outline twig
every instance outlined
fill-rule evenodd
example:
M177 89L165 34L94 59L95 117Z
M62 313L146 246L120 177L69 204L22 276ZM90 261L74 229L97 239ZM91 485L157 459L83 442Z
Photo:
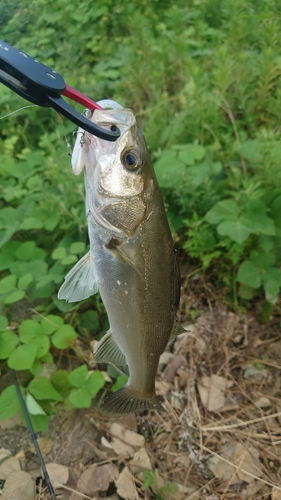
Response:
M273 414L254 419L237 423L235 424L220 426L215 426L211 427L205 426L201 427L202 432L215 431L228 431L229 429L233 429L238 427L252 425L250 424L256 423L273 418L277 418L277 417L281 416L281 412L280 412Z

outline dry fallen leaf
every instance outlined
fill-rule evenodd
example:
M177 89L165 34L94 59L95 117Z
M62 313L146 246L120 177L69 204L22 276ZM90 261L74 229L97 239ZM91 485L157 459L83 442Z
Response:
M271 496L271 500L281 500L281 491L276 489L277 488L273 488L272 491ZM277 485L279 486L280 489L281 487L281 485Z
M156 392L158 396L165 396L171 389L171 385L166 382L162 380L161 381L157 381L155 382L155 386Z
M189 467L191 460L187 453L178 453L173 460L173 463L176 464L180 464L187 468Z
M54 488L59 488L58 487L67 483L69 476L69 469L65 466L55 463L48 463L50 464L46 464L46 467L50 478L51 484L52 484Z
M227 481L230 485L243 482L250 483L254 481L254 479L249 473L261 478L262 473L260 468L259 455L259 451L252 446L245 447L242 443L231 441L224 445L220 454L224 458L238 467L233 466L216 456L212 457L208 460L208 465L216 477L217 477L223 481Z
M134 455L132 459L129 463L130 467L131 468L133 473L138 473L143 470L152 470L152 467L150 459L145 448L140 448Z
M256 366L251 366L245 370L243 376L246 379L250 379L252 378L258 381L260 381L267 377L268 375L268 370L264 369L260 369L255 367Z
M110 483L115 481L118 478L119 474L117 467L113 464L110 463L99 466L95 464L92 465L87 469L83 472L77 483L78 490L84 493L89 496L96 492L100 491L105 492L107 491Z
M243 481L250 483L255 480L246 473L249 472L254 475L258 477L262 477L261 465L259 461L259 453L257 449L252 446L247 447L241 443L238 443L234 452L233 457L233 461L239 468L237 472L238 477ZM240 468L244 470L248 472L241 472Z
M4 480L14 471L22 470L21 469L19 460L15 457L8 457L0 466L0 479Z
M118 423L113 423L110 427L110 431L112 435L112 440L110 444L113 449L118 455L120 454L126 458L134 455L135 451L135 447L143 447L145 443L145 440L143 436L131 430L126 428Z
M124 468L120 474L119 477L116 482L117 492L123 499L128 500L135 500L138 498L135 484L134 479L132 475L127 467L124 467Z
M16 415L8 419L2 420L0 422L0 428L4 430L14 428L15 426L22 425L21 419L19 414L16 414Z
M185 387L187 383L189 378L189 374L186 369L179 368L177 372L177 374L179 378L179 384L181 388Z
M11 454L10 450L4 448L0 448L0 462L9 457L11 457Z
M257 498L256 495L256 493L262 489L265 486L263 482L255 480L252 481L254 482L252 482L245 487L241 492L241 496L243 500L248 500L254 498L252 497ZM281 495L280 498L275 500L281 500Z
M203 405L210 411L215 412L220 410L224 406L225 402L225 390L233 385L233 383L225 378L214 374L209 377L204 375L198 380L197 385L201 400Z
M4 486L2 495L0 500L10 500L14 499L21 500L33 500L35 493L35 483L31 476L27 473L21 470L18 470L11 473L6 480Z
M51 452L53 445L53 441L52 439L47 437L42 437L44 438L38 438L37 441L39 447L43 457L44 457L49 453ZM29 449L30 452L35 454L36 452L35 448L32 444Z
M160 357L159 362L159 366L160 372L166 366L173 357L174 356L173 353L164 351Z

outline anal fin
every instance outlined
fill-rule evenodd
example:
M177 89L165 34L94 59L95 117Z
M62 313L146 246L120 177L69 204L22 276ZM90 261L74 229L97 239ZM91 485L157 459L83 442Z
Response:
M100 414L105 417L109 418L114 417L120 417L127 414L138 411L149 410L165 411L155 394L152 398L142 398L135 396L128 386L126 386L116 391L118 392L113 393L106 397L99 410Z
M58 293L58 299L64 299L69 302L77 302L85 299L98 292L98 288L97 279L96 280L94 262L90 250L86 255L79 260L67 275L65 278L65 281L61 287Z
M108 331L106 335L101 339L94 353L94 361L97 363L111 363L117 366L125 366L127 363L125 356L119 347L111 332L112 331Z

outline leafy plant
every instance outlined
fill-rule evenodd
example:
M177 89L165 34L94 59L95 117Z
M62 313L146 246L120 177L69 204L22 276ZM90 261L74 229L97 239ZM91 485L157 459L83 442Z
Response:
M54 404L63 403L68 407L75 407L79 408L90 407L92 399L105 384L104 376L98 370L90 373L85 364L69 373L63 370L57 370L53 363L52 348L61 350L69 348L75 349L74 344L77 334L71 325L64 323L63 318L55 315L48 315L40 321L32 319L22 321L17 331L6 330L7 324L4 316L0 317L2 326L0 336L0 360L5 360L10 368L17 370L28 370L33 377L26 387L22 388L25 398L28 411L33 415L33 421L38 429L46 428L48 421L48 416L55 411ZM1 393L0 400L0 420L13 416L19 409L19 404L13 404L10 408L9 403L14 387L10 386ZM47 378L44 374L48 365L51 369L51 377ZM37 415L41 415L38 422Z
M156 492L156 500L163 500L163 496L165 498L169 495L176 492L178 488L176 484L167 480L164 481L157 473L147 470L143 471L144 478L143 487L145 490L152 487L153 491Z

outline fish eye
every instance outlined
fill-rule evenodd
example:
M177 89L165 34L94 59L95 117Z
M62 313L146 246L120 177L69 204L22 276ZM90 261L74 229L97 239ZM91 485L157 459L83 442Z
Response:
M140 165L141 162L140 161L139 155L134 151L128 151L128 150L124 152L121 157L121 160L125 168L132 171L132 170L136 170Z

